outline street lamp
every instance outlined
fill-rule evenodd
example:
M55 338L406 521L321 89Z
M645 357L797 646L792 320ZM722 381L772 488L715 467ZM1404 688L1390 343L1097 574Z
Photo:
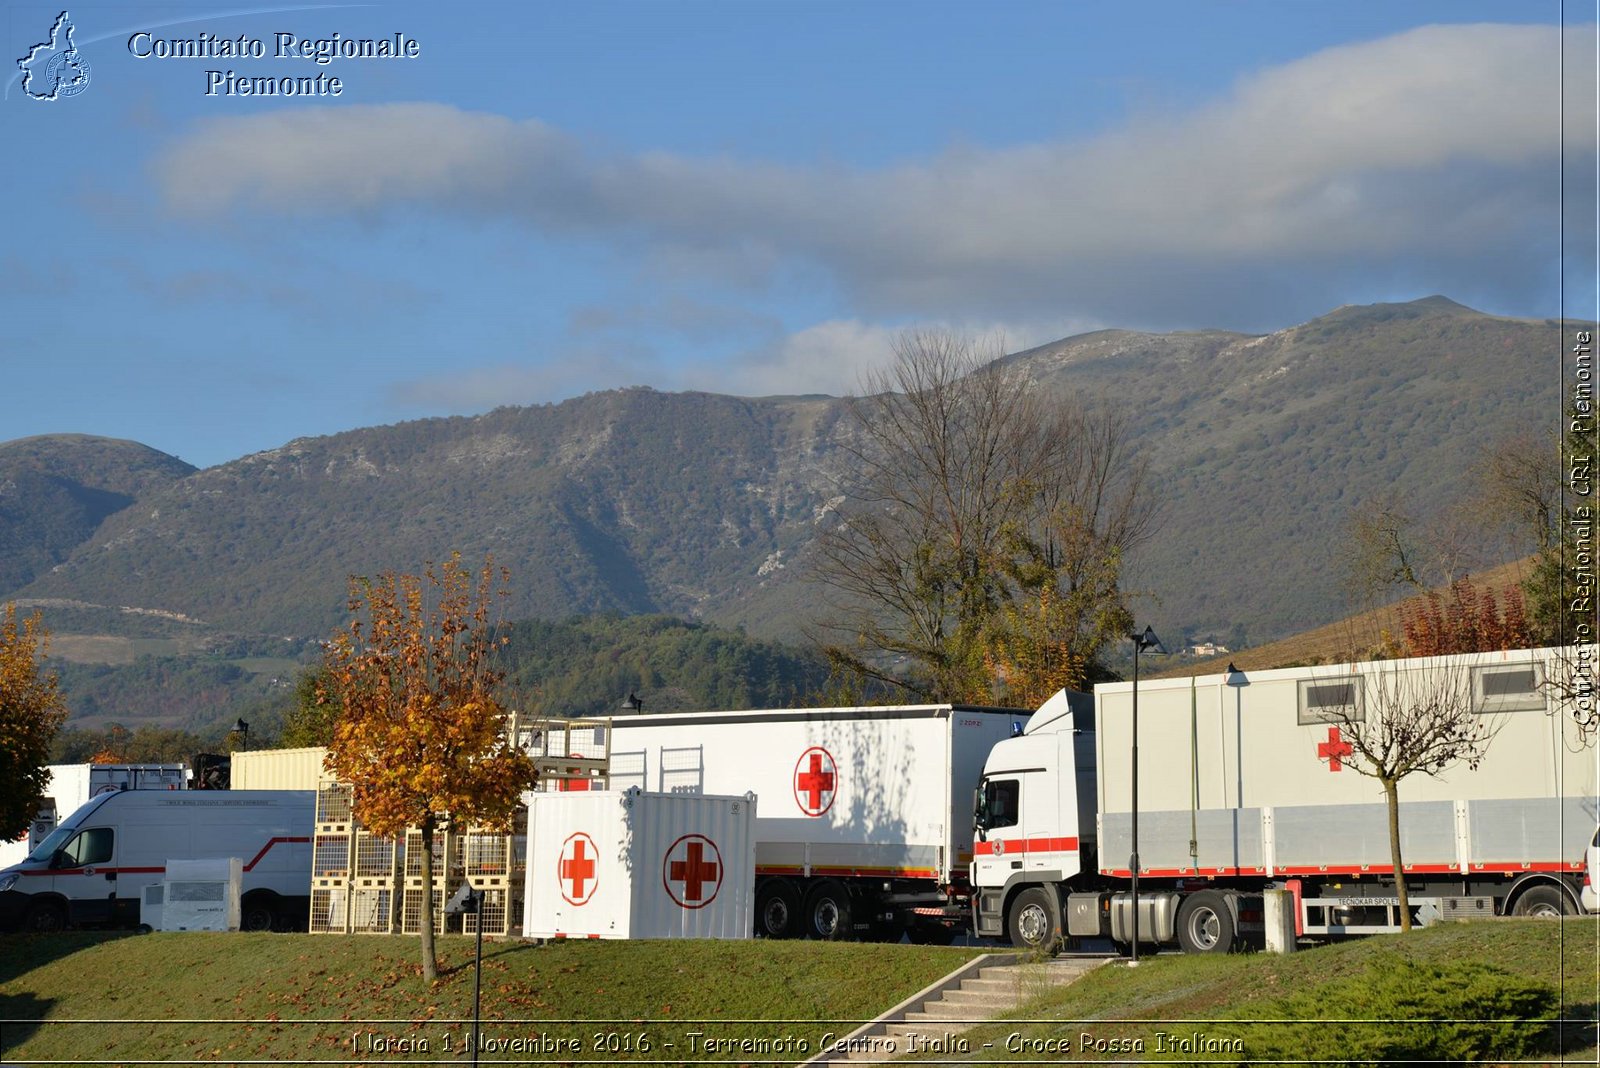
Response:
M484 890L475 888L468 881L463 881L462 885L446 904L445 911L447 915L474 915L476 919L476 950L473 1018L470 1041L472 1053L472 1064L476 1066L479 1061L479 1044L482 946L484 919L483 914Z
M241 718L237 719L232 732L239 734L239 750L244 751L247 747L249 724Z
M1236 749L1236 774L1237 778L1235 804L1236 808L1243 808L1242 741L1242 688L1250 684L1248 677L1231 662L1227 666L1224 684L1234 690L1236 699L1235 745Z
M631 691L622 703L621 707L623 711L637 714L642 713L643 701Z
M1168 652L1148 624L1142 633L1133 633L1128 636L1133 643L1134 662L1132 692L1132 774L1131 849L1130 862L1132 901L1132 951L1130 966L1138 966L1139 916L1138 882L1140 866L1138 851L1138 678L1140 653L1148 650L1164 654Z

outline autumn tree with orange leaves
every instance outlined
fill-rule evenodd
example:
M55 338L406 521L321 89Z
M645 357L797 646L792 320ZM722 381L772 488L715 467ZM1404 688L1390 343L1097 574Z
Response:
M18 623L15 604L6 604L0 616L0 841L11 841L27 831L38 810L49 776L46 766L52 741L67 715L54 674L41 671L40 666L49 639L38 612Z
M536 780L534 764L506 735L506 715L494 693L503 675L491 663L498 644L491 619L492 600L505 594L509 574L488 559L476 574L461 565L459 552L437 567L430 563L421 576L387 572L375 579L352 579L349 606L352 621L329 642L323 655L328 697L342 707L325 762L328 771L350 787L355 815L371 832L386 838L400 837L412 826L420 831L422 885L421 939L423 978L430 983L438 976L434 941L433 854L435 832L449 825L507 829L521 796Z

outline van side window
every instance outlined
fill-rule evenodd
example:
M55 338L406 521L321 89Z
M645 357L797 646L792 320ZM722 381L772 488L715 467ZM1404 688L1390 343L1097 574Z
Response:
M77 867L108 862L113 854L114 828L93 828L80 832L65 849L67 853Z

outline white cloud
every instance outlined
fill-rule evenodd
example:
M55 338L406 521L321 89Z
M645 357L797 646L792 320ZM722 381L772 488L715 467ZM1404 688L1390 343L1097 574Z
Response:
M458 216L514 219L546 232L620 242L644 240L657 256L716 272L792 262L821 270L836 283L849 310L875 317L1079 315L1112 321L1226 326L1309 300L1312 313L1351 298L1351 279L1373 279L1378 262L1388 284L1473 298L1480 291L1543 290L1555 246L1548 222L1556 209L1559 29L1546 26L1429 26L1373 42L1337 47L1245 78L1225 97L1183 115L1143 120L1093 139L988 150L964 149L875 171L835 165L789 166L725 157L603 153L546 124L428 104L312 109L212 120L172 147L156 168L170 202L191 211L219 211L241 205L294 214L435 211ZM1569 93L1569 153L1593 158L1593 99ZM1568 31L1569 65L1592 64L1590 28ZM815 326L847 349L865 340L839 323ZM772 357L780 363L807 345L800 334Z

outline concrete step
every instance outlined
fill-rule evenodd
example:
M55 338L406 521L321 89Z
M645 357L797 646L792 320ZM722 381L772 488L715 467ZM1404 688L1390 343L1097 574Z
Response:
M855 1037L858 1045L849 1055L829 1058L828 1064L882 1063L912 1054L958 1053L959 1036L969 1028L1004 1013L1048 989L1069 983L1104 963L1110 958L1064 958L984 967L975 974L966 975L956 985L930 991L927 1000L907 1003L896 1015L884 1017ZM821 1065L822 1058L807 1063Z

